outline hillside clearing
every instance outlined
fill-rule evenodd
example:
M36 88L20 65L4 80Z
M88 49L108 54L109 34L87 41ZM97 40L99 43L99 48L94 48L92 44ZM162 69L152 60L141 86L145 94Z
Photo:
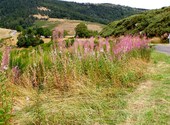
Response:
M69 36L70 35L73 36L75 35L75 31L74 30L77 25L82 22L86 23L87 25L89 30L95 30L99 32L100 32L105 25L97 23L89 22L82 21L78 20L74 20L62 19L54 18L50 18L47 20L37 20L34 25L40 27L45 27L50 29L51 30L55 28L55 27L59 27L57 28L68 31Z

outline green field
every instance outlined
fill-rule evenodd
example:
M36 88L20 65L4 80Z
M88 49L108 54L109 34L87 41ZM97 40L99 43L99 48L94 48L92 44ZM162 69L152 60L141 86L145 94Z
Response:
M51 30L55 28L56 26L60 24L60 22L59 21L51 22L50 22L46 20L37 20L36 22L35 20L34 26L47 28Z

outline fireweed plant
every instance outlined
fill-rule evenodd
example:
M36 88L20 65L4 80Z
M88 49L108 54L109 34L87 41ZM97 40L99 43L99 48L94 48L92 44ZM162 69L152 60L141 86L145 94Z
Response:
M100 84L104 82L109 82L114 85L118 83L122 84L125 82L129 83L133 79L129 78L126 80L121 80L125 78L124 75L127 75L130 70L128 70L128 65L129 60L140 59L144 61L149 61L150 55L150 49L148 46L149 40L145 37L140 38L139 36L126 36L115 41L108 38L95 38L91 37L90 39L83 39L75 38L74 43L68 46L66 42L63 38L59 38L55 39L51 45L51 47L47 47L52 49L46 49L46 46L42 46L25 50L16 50L11 52L10 68L17 67L14 71L17 69L17 72L15 74L15 79L18 79L19 75L23 80L22 76L27 75L27 83L22 82L22 84L32 85L34 87L39 87L43 88L49 85L62 90L68 89L71 81L76 81L81 79L81 77L85 77L97 84ZM134 70L130 74L134 75L133 80L137 79L135 74L136 74ZM20 69L20 76L19 74L19 68ZM124 72L122 74L122 68Z
M148 46L149 41L146 37L130 36L125 36L118 39L100 38L102 37L95 38L83 39L75 38L74 41L65 40L61 37L56 36L56 39L49 43L34 47L19 50L6 48L1 60L1 71L6 73L5 77L12 83L14 88L17 87L16 92L20 96L24 95L22 90L25 89L30 95L25 95L26 100L25 108L18 110L14 109L15 113L13 119L15 119L22 124L26 123L31 124L81 124L85 118L79 119L80 114L89 116L88 112L84 113L85 110L81 113L80 107L76 107L75 114L69 112L72 108L67 109L59 107L55 110L52 109L57 106L48 106L52 104L59 104L51 102L55 101L62 102L62 100L67 100L65 104L70 100L71 104L68 106L72 106L72 102L69 97L83 98L85 105L89 99L89 95L100 102L101 98L98 100L99 97L107 97L101 95L108 95L103 92L111 92L111 96L115 96L116 91L121 89L135 86L137 82L143 78L147 64L146 62L150 60L150 49ZM8 115L2 115L8 118L7 121L9 121L11 112L10 104L7 111L5 107L1 109L1 115L6 110ZM107 110L102 108L104 115L108 115L103 110ZM37 97L32 96L32 90ZM95 107L100 105L99 103L95 103ZM2 100L3 104L5 104L6 100ZM94 114L99 110L93 110ZM53 97L56 99L49 101ZM6 87L3 91L7 91ZM20 87L24 89L19 90ZM22 119L21 122L17 120ZM95 94L97 92L99 96ZM68 94L68 101L67 98L67 93ZM62 112L61 110L67 110Z

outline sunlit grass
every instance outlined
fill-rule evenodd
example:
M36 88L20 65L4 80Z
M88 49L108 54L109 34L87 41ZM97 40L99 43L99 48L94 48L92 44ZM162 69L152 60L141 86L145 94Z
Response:
M15 100L14 110L13 115L14 114L13 122L20 124L59 124L63 125L72 124L78 125L79 124L85 125L98 124L117 124L126 120L128 113L125 111L127 104L123 97L133 90L139 83L141 81L145 79L145 74L150 56L150 50L145 48L137 49L123 53L121 53L121 59L108 53L113 51L104 52L100 52L94 49L95 54L91 55L87 53L80 52L80 57L77 53L68 52L67 48L60 50L52 45L56 43L49 43L38 47L19 50L12 50L10 54L10 60L9 69L7 70L9 82L10 83L11 90L15 92L14 100ZM14 66L18 66L20 70L20 75L17 79L13 80L13 75L16 73L11 70ZM110 58L112 56L115 58Z

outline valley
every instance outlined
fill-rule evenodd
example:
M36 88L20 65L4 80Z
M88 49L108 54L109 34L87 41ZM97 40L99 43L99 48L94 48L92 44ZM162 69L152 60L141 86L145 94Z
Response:
M170 85L170 44L167 43L170 38L170 7L163 7L159 9L150 10L106 3L97 4L69 2L57 0L0 0L0 34L0 125L153 125L169 125L170 109L170 97L169 93Z

